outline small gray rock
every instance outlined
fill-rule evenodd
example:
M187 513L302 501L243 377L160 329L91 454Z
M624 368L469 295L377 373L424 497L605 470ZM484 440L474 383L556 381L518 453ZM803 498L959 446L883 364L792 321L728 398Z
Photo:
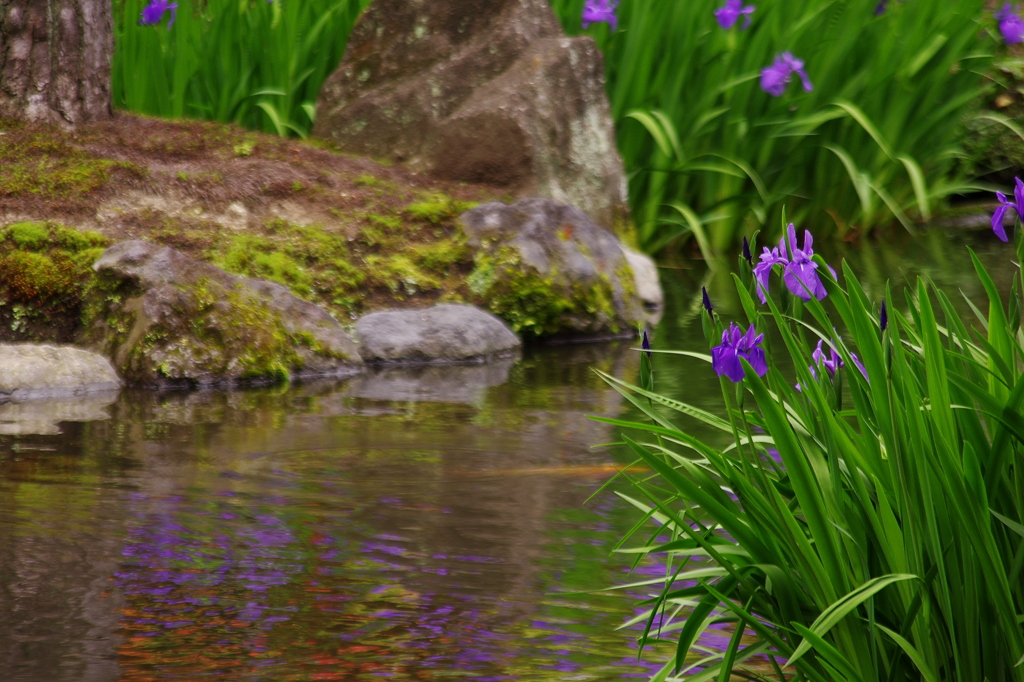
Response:
M92 392L115 391L121 387L121 380L107 359L100 355L75 348L58 346L26 344L0 345L0 397L18 401L57 398Z
M363 359L368 362L391 362L395 363L428 362L478 361L511 353L521 345L519 338L498 318L472 306L445 304L423 309L376 312L360 318L356 324L356 335L360 344Z

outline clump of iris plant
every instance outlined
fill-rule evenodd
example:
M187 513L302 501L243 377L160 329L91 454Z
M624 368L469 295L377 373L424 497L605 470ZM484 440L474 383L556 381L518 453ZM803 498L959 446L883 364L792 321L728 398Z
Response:
M1024 219L1024 182L1019 178L1015 178L1014 200L1012 202L1007 200L1006 196L1000 192L996 193L997 200L1000 202L1000 206L995 211L991 219L991 225L993 230L999 239L1004 242L1008 242L1008 238L1003 223L1004 217L1007 211L1012 209L1017 213L1018 217Z
M582 14L582 28L586 29L592 23L607 23L613 31L616 29L617 19L615 12L618 4L618 0L587 0L584 6Z
M775 97L781 96L784 92L794 73L800 76L805 92L811 92L813 88L805 70L803 61L795 58L791 53L787 52L778 55L772 65L762 70L760 82L762 90Z
M753 323L744 334L735 323L731 323L729 328L723 331L721 345L712 348L712 367L719 377L725 376L735 383L740 382L745 376L743 366L739 359L745 359L758 376L764 376L769 371L764 350L760 345L764 338L764 334L757 334Z
M1024 20L1017 13L1016 6L1008 2L995 13L999 30L1005 42L1009 45L1018 44L1024 42Z
M172 4L167 0L151 0L149 5L143 8L139 24L142 25L154 25L161 22L165 13L170 12L170 19L168 23L168 31L172 27L176 17L177 4Z
M751 20L750 15L755 11L755 7L751 5L744 6L741 0L726 0L726 4L714 12L717 21L723 29L729 29L736 23L740 16L744 16L745 21L742 27L744 29L749 27Z
M813 261L813 239L809 231L805 230L803 249L798 248L795 226L791 222L787 228L787 232L777 247L770 250L765 246L759 262L752 270L757 282L757 293L761 303L766 303L769 290L770 275L775 264L783 266L783 281L790 292L804 300L816 299L821 300L825 298L827 293L818 273L818 264ZM830 273L834 280L836 275L833 269L829 267Z

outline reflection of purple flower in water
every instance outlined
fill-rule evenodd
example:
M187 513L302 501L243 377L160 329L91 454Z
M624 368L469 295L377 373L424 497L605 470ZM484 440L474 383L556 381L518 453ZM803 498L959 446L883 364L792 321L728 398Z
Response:
M250 599L274 586L288 583L291 574L302 570L293 534L283 521L270 514L255 515L256 526L224 523L225 511L179 510L179 499L161 499L159 513L138 513L135 527L130 527L123 552L124 563L115 576L121 588L141 616L131 619L128 628L146 636L159 634L157 627L165 631L197 624L221 612L233 622L257 624L261 627L290 618ZM209 533L195 520L204 516L214 519L219 532ZM248 588L250 601L243 605L233 606L239 588ZM193 516L188 522L178 522L185 512ZM208 610L210 606L220 607L219 611ZM191 606L182 610L182 603Z
M295 540L290 530L278 518L268 515L258 515L255 519L261 523L261 527L247 533L258 546L269 547L279 547L287 545Z

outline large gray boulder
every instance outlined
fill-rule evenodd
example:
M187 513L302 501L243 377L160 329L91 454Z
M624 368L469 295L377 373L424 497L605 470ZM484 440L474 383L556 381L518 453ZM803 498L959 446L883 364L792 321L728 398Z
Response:
M473 307L465 305L444 304L422 309L374 312L362 317L356 322L356 333L363 359L368 362L387 363L451 362L481 361L510 354L520 347L521 341L499 318Z
M626 181L604 88L603 57L590 37L565 38L547 0L374 0L353 30L340 68L326 80L318 101L315 135L331 139L347 151L406 162L443 178L505 186L520 195L538 195L574 205L608 228L627 216Z
M103 253L93 267L100 275L100 284L88 303L93 317L82 340L111 358L118 371L132 384L197 386L281 380L316 375L345 376L356 373L362 361L355 345L336 320L316 305L300 300L279 284L234 276L210 264L189 258L180 252L143 241L127 241L112 246Z
M515 331L527 336L587 336L591 337L630 336L645 319L643 304L636 291L635 278L619 240L576 208L541 198L530 198L508 205L495 202L482 205L463 214L460 219L470 247L475 249L475 267L468 277L468 285L484 306L508 322Z
M88 393L117 391L121 385L121 380L108 360L100 355L71 347L27 344L0 345L0 398L15 401L61 398Z

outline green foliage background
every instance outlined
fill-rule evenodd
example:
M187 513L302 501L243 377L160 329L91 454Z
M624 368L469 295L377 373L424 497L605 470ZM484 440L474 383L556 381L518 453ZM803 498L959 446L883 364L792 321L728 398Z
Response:
M908 226L927 217L946 196L964 188L954 173L958 126L979 96L996 42L981 0L891 2L877 15L878 0L750 0L756 6L749 29L721 30L714 17L717 1L621 0L619 29L612 34L603 23L588 28L606 54L609 94L620 147L630 174L630 197L643 247L653 253L680 236L694 234L712 249L724 249L761 226L777 226L784 205L792 218L835 227L838 231L900 221ZM815 90L805 94L796 78L780 98L760 91L759 72L785 51L804 61ZM583 0L552 0L567 32L579 32Z
M156 26L138 26L145 0L123 0L115 3L115 47L112 78L115 106L135 112L165 117L189 117L228 122L281 135L308 136L314 119L316 99L324 80L334 71L344 52L349 32L368 0L179 0L173 27L167 17Z
M630 195L641 248L653 253L681 238L695 237L706 255L734 247L742 235L777 224L784 205L792 218L832 226L840 233L900 222L910 230L952 194L969 188L957 175L958 129L978 99L997 44L993 22L981 0L890 2L879 15L877 0L758 0L749 29L721 30L713 15L718 3L711 0L621 0L617 31L598 23L587 29L605 52L609 95L621 150L630 175ZM137 25L145 0L124 0L116 5L115 104L133 111L168 117L188 116L230 122L283 135L307 136L312 127L319 88L341 59L352 24L370 0L180 0L174 27ZM807 94L794 82L781 98L760 91L759 72L784 51L804 60L815 90ZM579 33L583 0L551 0L568 33Z

